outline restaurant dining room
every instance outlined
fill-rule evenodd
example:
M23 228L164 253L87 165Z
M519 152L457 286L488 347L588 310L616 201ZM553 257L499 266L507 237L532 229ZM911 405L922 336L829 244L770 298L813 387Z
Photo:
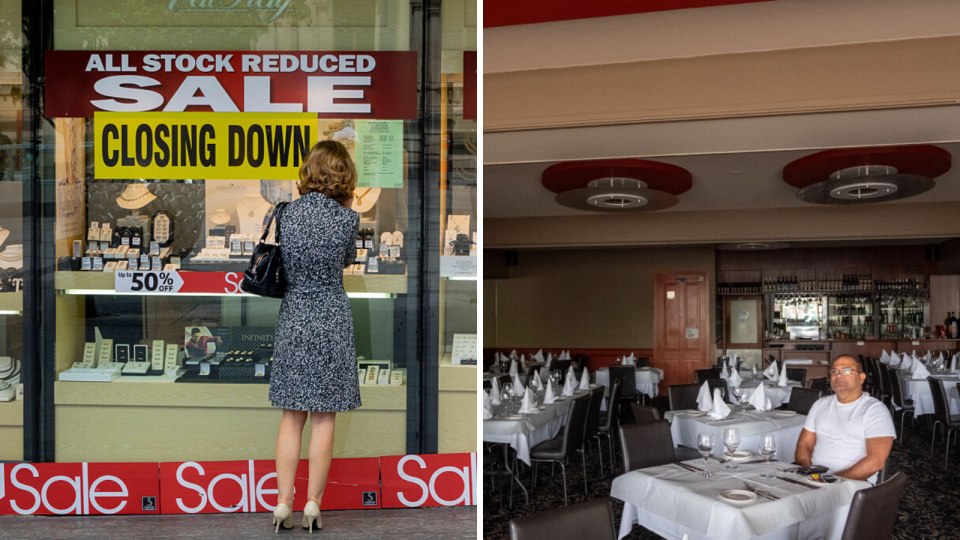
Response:
M955 2L800 1L575 3L521 10L506 2L485 2L484 56L482 465L483 536L492 539L900 539L957 537L960 515L960 193L960 71L949 68L960 55L960 6Z

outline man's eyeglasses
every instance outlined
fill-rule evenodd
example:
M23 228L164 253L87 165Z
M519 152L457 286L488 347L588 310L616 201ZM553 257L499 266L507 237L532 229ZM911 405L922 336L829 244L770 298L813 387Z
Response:
M861 371L851 368L842 368L838 369L830 369L828 372L831 377L837 376L841 374L847 376L854 372L859 373Z

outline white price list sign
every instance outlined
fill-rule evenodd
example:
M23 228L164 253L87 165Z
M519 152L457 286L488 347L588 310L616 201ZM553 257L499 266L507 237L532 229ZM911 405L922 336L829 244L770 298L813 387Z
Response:
M457 256L440 256L440 277L477 277L477 265L478 267L477 257Z
M167 294L179 292L184 283L178 272L168 271L115 271L115 291L145 294Z
M451 363L454 365L477 365L478 351L477 338L477 334L454 334L454 339Z

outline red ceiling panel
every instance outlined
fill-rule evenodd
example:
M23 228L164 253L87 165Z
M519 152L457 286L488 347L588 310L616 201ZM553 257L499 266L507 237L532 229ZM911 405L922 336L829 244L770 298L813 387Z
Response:
M749 3L763 2L773 0L604 0L596 1L572 0L484 0L483 5L483 26L487 28L572 20L633 14Z

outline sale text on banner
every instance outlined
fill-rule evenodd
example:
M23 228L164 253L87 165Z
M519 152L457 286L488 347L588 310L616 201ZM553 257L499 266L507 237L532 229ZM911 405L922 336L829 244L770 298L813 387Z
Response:
M114 276L114 291L122 293L153 294L168 295L166 294L244 294L240 286L244 275L240 272L144 271L115 271Z
M313 113L313 117L398 120L417 119L417 59L415 51L339 52L293 52L109 51L51 51L45 52L45 113L48 118L67 117L93 117L95 111L128 112L162 111L167 112L218 112Z
M477 460L475 452L461 454L441 454L397 456L381 457L382 503L383 508L403 508L407 507L476 505L476 480Z
M101 113L95 114L95 174L98 179L154 178L159 179L298 179L301 164L318 138L316 116L304 113L254 113L232 114L210 113Z

